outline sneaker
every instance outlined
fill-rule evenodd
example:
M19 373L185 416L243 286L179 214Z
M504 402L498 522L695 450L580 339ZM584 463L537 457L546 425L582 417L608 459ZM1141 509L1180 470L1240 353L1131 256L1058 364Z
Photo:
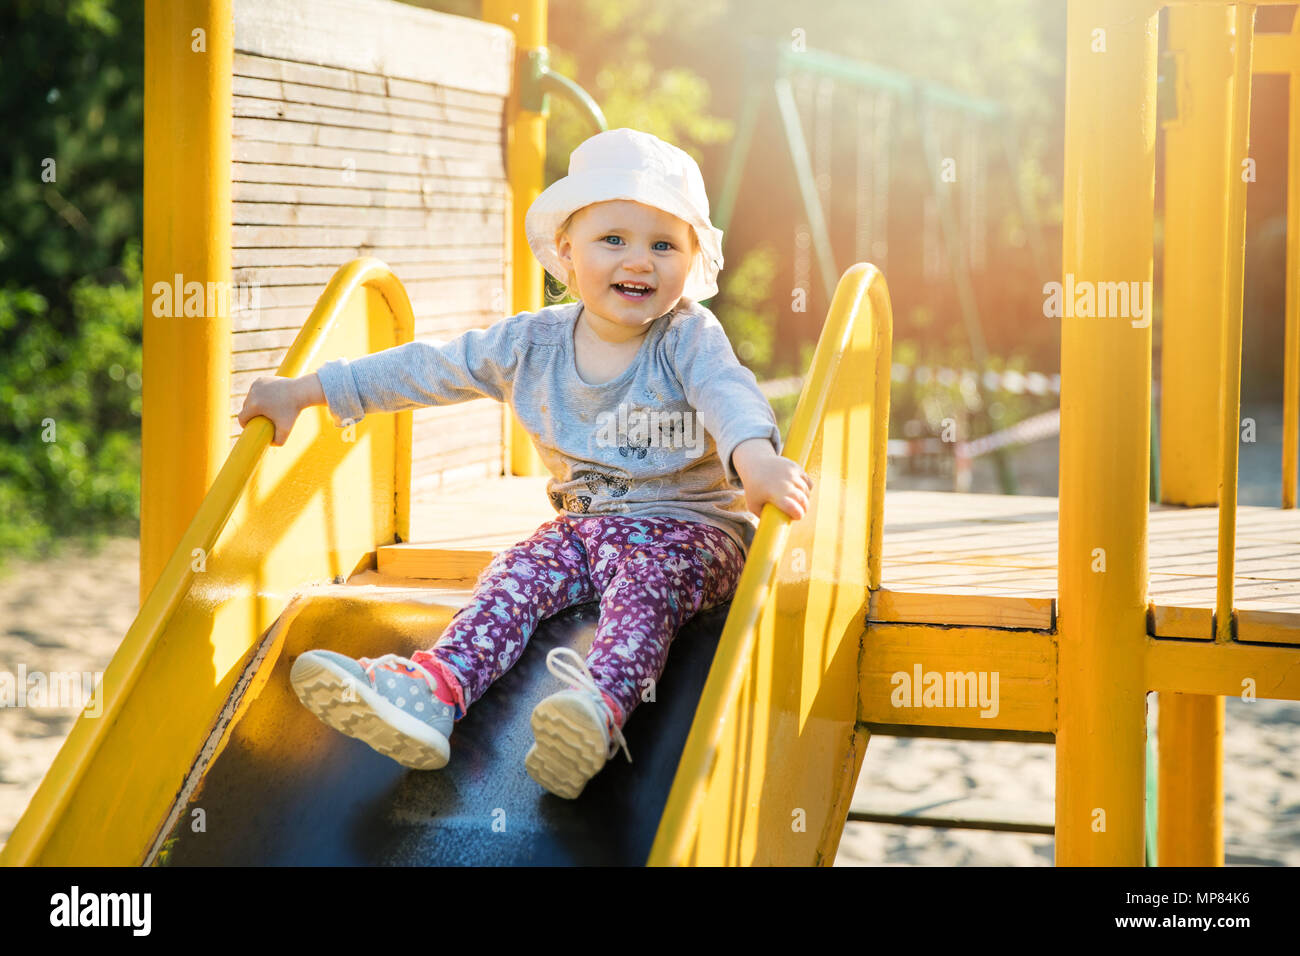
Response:
M435 697L437 678L426 669L394 654L356 660L329 650L310 650L296 658L289 678L301 702L327 725L368 745L405 766L425 770L440 769L449 762L449 738L454 722L455 707Z
M533 711L531 721L535 742L526 755L525 767L529 775L547 791L562 798L573 799L579 796L588 781L597 774L620 746L631 763L631 757L610 705L595 682L582 657L569 648L553 648L547 656L547 669L575 688L555 693L540 702Z

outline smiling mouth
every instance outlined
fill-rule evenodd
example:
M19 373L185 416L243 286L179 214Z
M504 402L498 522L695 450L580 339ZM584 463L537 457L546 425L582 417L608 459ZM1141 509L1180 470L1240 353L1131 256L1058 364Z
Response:
M645 299L652 295L655 290L651 287L633 284L616 283L611 286L621 295L630 299Z

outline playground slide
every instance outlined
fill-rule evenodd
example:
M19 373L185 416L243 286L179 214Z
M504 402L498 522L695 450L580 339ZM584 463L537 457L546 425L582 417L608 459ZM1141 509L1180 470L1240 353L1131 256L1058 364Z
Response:
M857 727L858 661L870 585L878 585L890 323L887 291L878 272L859 263L841 279L784 451L814 478L812 509L797 523L767 505L732 603L698 615L678 635L654 702L641 706L625 730L634 763L618 754L575 802L546 795L522 770L532 703L553 689L544 651L561 644L585 650L595 628L596 605L582 605L544 621L521 660L458 725L450 765L435 773L413 772L321 724L296 700L287 677L294 657L309 647L329 646L354 656L426 646L468 594L434 588L339 584L381 544L405 539L410 451L410 413L369 417L357 426L356 442L342 443L324 408L303 416L287 445L269 454L270 424L259 418L242 435L104 676L102 716L81 716L0 856L3 864L630 864L829 863L833 859L866 743ZM406 293L384 264L365 258L344 266L332 279L279 371L294 376L337 355L360 354L409 340L412 324ZM355 501L375 503L358 515Z

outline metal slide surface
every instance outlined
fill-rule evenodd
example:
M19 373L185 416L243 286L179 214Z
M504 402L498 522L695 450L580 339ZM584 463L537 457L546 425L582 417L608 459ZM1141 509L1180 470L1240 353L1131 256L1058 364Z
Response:
M675 637L654 701L640 704L624 728L633 763L619 751L574 801L546 793L524 770L524 758L534 739L529 722L535 703L565 686L546 669L545 654L554 646L570 646L585 654L594 636L598 604L573 607L542 622L519 661L458 722L451 737L452 757L446 769L413 771L319 721L289 690L289 655L275 662L266 690L251 704L170 833L159 862L168 865L643 865L646 861L730 604L696 614ZM193 810L203 808L203 832L195 832ZM269 746L265 727L277 728Z

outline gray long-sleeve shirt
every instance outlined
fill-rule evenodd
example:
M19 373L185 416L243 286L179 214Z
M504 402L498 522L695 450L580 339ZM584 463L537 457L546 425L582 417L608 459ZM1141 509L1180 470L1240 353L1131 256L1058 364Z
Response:
M451 404L487 396L509 404L552 476L546 488L555 511L575 515L665 516L710 524L727 532L748 552L758 521L748 509L730 457L736 446L747 439L768 438L779 455L782 440L770 405L758 388L754 374L738 362L721 324L707 308L683 298L675 310L653 321L632 364L613 380L593 385L578 377L573 338L581 302L568 303L510 316L485 329L473 329L442 345L414 342L356 359L327 362L317 372L331 412L339 424L359 421L366 413Z

